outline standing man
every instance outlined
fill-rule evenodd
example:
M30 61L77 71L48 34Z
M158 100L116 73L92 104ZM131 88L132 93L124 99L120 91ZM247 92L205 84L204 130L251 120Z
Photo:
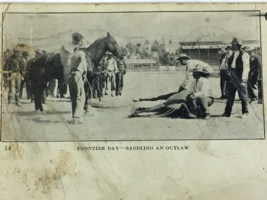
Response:
M84 53L83 48L87 48L86 47L83 41L83 36L79 33L73 33L72 36L72 44L75 45L74 52L71 57L71 68L70 73L71 73L70 77L68 81L71 100L72 110L72 119L79 118L79 116L77 112L80 110L81 96L82 91L84 83L83 78L84 74L85 76L87 72L87 64L85 52Z
M258 85L258 78L261 68L260 58L259 55L257 55L254 48L247 47L245 50L250 56L250 60L249 58L250 64L250 69L248 77L248 82L247 87L248 95L250 100L249 103L256 102L258 98L258 94L257 89L259 88Z
M28 73L26 73L27 69L27 64L28 60L27 59L29 55L28 51L24 51L22 54L21 63L22 61L23 75L22 73L23 78L21 82L20 89L20 100L22 97L23 92L24 84L26 84L26 87L27 99L30 99L30 87L29 89L30 85L29 80Z
M10 104L12 99L15 97L16 105L19 106L20 106L20 95L19 97L20 90L20 86L22 78L22 74L24 73L23 68L21 65L21 61L20 58L21 52L16 49L13 50L13 55L9 57L6 61L3 69L4 71L8 71L10 73L5 73L4 76L9 82L8 100L8 104Z
M205 70L208 74L211 74L213 71L213 69L206 63L199 60L191 60L190 57L183 53L176 59L182 64L182 65L186 67L185 72L185 77L182 84L181 85L178 91L179 92L180 92L187 89L187 90L191 89L189 87L190 84L187 83L191 83L194 79L193 78L192 71L195 67L196 66L200 66L201 68L201 70Z
M231 54L231 48L229 46L226 48L222 48L218 53L221 55L219 68L220 72L220 79L221 95L220 99L226 99L227 87L227 80L229 79L228 64L228 60Z
M113 54L109 52L107 52L108 57L107 60L107 65L108 79L109 83L110 81L111 87L111 96L114 97L115 89L115 74L116 74L118 70L117 67L117 63L115 59L113 58ZM105 89L108 90L108 88Z
M249 114L248 107L248 95L246 86L248 78L250 58L248 53L241 48L242 46L242 42L237 38L233 38L232 43L233 53L228 62L230 77L228 89L227 102L223 116L225 117L229 117L231 116L232 108L234 103L236 91L238 92L240 100L241 100L242 108L242 116L244 117L248 115Z
M126 73L126 65L124 59L125 54L123 54L118 58L117 63L118 72L116 74L116 96L120 95L121 97L123 88L124 80L124 76Z

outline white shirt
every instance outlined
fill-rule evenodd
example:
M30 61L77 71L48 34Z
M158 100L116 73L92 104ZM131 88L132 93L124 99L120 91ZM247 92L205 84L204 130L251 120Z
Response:
M194 94L196 97L201 96L206 96L211 97L213 96L209 81L207 78L202 77L197 80L196 78L192 83L190 88L190 92L188 93L194 93Z
M87 71L87 65L86 56L84 52L80 50L79 50L75 52L74 52L71 57L71 68L73 68L80 71L82 73L86 71Z
M189 89L188 82L190 82L190 83L194 80L192 74L193 73L189 70L195 69L197 65L200 65L204 70L205 68L207 72L212 73L213 71L213 69L209 66L210 65L202 61L198 60L189 60L186 66L185 77L183 82L181 86L187 89Z
M246 79L246 80L248 79L248 75L250 68L250 57L248 53L244 52L242 56L243 68L243 70L242 79ZM236 67L236 60L240 53L240 51L235 51L234 54L234 58L231 66L234 70Z
M107 70L109 71L113 71L117 72L118 71L117 68L117 63L115 59L111 58L112 59L107 60Z

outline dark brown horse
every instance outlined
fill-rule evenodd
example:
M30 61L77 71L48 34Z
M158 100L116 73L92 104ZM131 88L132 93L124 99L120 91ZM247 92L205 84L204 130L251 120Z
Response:
M35 102L35 109L43 111L42 103L41 100L42 94L47 84L47 82L53 78L58 79L60 87L67 83L70 73L70 68L69 61L71 53L66 50L62 47L59 54L50 53L42 55L36 58L32 59L28 66L30 74L30 78L32 83L32 91L34 96ZM87 110L89 101L92 97L92 89L91 87L94 73L96 68L104 54L108 51L112 53L116 56L121 56L121 51L119 46L113 37L107 32L107 36L103 38L97 40L90 46L85 50L87 57L87 71L88 71L84 86L86 99L85 102L84 109Z

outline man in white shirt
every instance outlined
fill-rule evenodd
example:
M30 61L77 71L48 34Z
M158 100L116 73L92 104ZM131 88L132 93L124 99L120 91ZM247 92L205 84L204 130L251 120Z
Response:
M185 89L189 89L189 87L188 83L191 83L193 80L192 71L195 67L197 65L201 66L202 68L206 70L209 74L213 72L213 69L206 63L199 60L191 60L190 57L185 54L180 54L180 55L177 59L180 63L186 67L185 72L185 77L178 91L179 92Z
M188 100L187 104L195 104L196 109L201 113L197 115L202 117L205 119L210 119L210 111L209 107L213 104L214 101L213 96L210 85L209 81L206 77L210 74L202 67L203 66L197 65L195 69L189 71L193 72L193 76L195 80L192 83L189 91Z
M115 93L115 75L117 72L118 71L117 66L117 62L113 57L112 58L113 54L109 52L105 53L108 55L107 62L106 67L107 65L108 79L109 83L110 81L111 87L111 96L114 97ZM108 90L108 87L105 89Z
M233 53L231 57L229 59L228 63L230 74L230 79L228 82L229 85L227 87L228 89L227 102L223 116L228 117L232 116L231 115L232 109L234 103L236 91L238 92L242 107L242 115L243 117L248 115L249 114L248 107L248 95L246 86L248 78L248 76L250 68L250 57L248 53L241 48L242 46L242 42L237 38L233 38L232 43Z
M71 57L71 72L70 70L71 75L68 81L71 100L72 106L72 119L79 118L78 113L80 106L81 96L84 84L83 80L83 76L87 71L87 64L85 52L82 49L87 47L85 43L83 41L83 37L81 34L77 33L73 33L72 37L73 41L72 42L74 46L75 44L74 52Z

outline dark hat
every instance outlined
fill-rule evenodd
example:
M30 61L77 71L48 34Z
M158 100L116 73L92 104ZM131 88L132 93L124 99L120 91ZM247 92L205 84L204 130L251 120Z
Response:
M176 60L186 59L190 60L190 57L183 53L179 55L179 56Z
M22 54L22 56L29 56L29 55L28 51L24 51Z
M76 33L76 32L72 34L72 44L77 45L79 45L82 39L83 41L84 37L79 33Z
M242 45L242 41L235 37L235 39L234 37L231 43L232 44L236 44L241 46Z
M194 73L202 73L204 75L208 75L211 74L207 71L208 70L203 67L202 66L201 64L197 64L194 69L188 71L190 71Z

